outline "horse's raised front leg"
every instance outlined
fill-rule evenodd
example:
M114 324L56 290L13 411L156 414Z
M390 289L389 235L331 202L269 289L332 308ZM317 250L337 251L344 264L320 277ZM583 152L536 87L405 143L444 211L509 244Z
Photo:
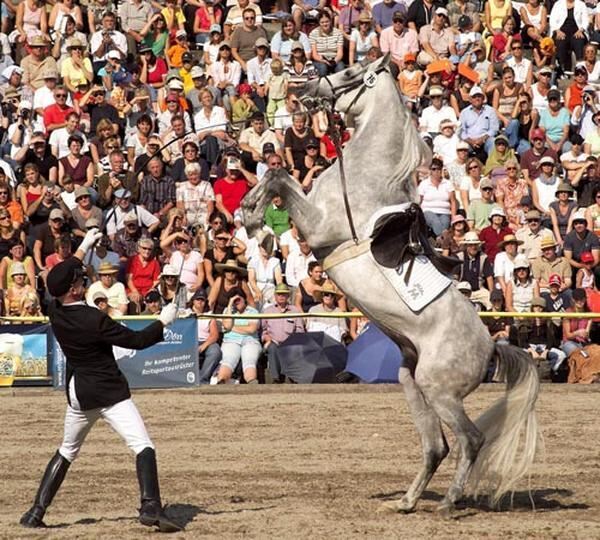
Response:
M321 212L308 200L299 182L291 176L283 169L268 171L262 181L253 188L245 197L242 202L242 208L244 215L246 227L250 236L254 236L262 226L265 210L271 202L273 196L277 194L283 198L286 209L299 230L306 233L319 230L319 224L322 220ZM312 246L310 238L307 238Z
M400 370L400 382L403 386L406 398L416 427L421 437L423 456L423 465L407 492L401 499L389 501L382 504L381 511L402 512L407 513L413 511L418 500L442 461L448 453L449 448L443 432L439 417L426 401L421 391L417 385L410 370L403 366Z
M462 498L465 485L478 454L484 442L484 436L466 414L461 399L443 392L440 385L434 389L425 389L426 398L443 422L453 431L460 449L460 454L456 471L449 489L437 510L447 517L454 508L456 503Z

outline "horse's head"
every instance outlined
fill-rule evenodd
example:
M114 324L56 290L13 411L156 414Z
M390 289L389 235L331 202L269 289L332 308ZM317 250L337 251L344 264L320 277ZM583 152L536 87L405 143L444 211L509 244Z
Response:
M377 85L379 77L387 73L393 88L394 82L387 68L390 61L390 54L386 55L367 65L357 64L341 72L309 81L305 86L300 100L304 102L310 102L311 98L324 98L334 104L336 109L341 112L347 112L350 107L353 114L361 114L363 105L360 98L368 89L373 88Z
M241 206L245 227L250 238L254 237L263 227L265 210L271 201L273 196L278 192L274 185L277 175L285 173L285 171L273 170L268 170L261 181L248 192L242 201Z

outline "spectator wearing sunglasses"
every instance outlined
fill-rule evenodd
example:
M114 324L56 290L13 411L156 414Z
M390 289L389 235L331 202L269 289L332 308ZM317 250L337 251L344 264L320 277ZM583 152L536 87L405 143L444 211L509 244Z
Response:
M43 117L44 125L46 130L46 134L50 135L53 130L67 126L67 118L70 113L75 111L72 107L67 104L68 92L67 87L60 85L55 87L54 92L54 97L55 103L44 110Z

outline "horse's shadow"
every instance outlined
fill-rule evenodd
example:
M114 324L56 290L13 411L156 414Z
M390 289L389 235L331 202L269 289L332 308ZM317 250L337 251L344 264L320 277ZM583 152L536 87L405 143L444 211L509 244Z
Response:
M566 502L562 500L573 496L573 491L567 489L553 488L545 488L531 491L516 491L512 496L506 496L497 507L491 507L484 498L476 499L467 496L456 505L457 510L472 509L485 512L521 511L540 511L547 512L565 510L586 510L590 508L589 504L577 502ZM405 491L373 494L370 498L384 501L397 499L405 495ZM420 499L438 502L442 501L444 495L431 491L424 491Z

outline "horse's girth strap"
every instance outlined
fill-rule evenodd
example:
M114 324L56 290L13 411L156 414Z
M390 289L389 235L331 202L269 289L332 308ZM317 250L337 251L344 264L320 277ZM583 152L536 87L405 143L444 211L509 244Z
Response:
M357 257L369 251L370 249L371 239L366 239L355 243L351 240L343 243L324 259L323 264L323 271L327 272L330 269L346 261Z

